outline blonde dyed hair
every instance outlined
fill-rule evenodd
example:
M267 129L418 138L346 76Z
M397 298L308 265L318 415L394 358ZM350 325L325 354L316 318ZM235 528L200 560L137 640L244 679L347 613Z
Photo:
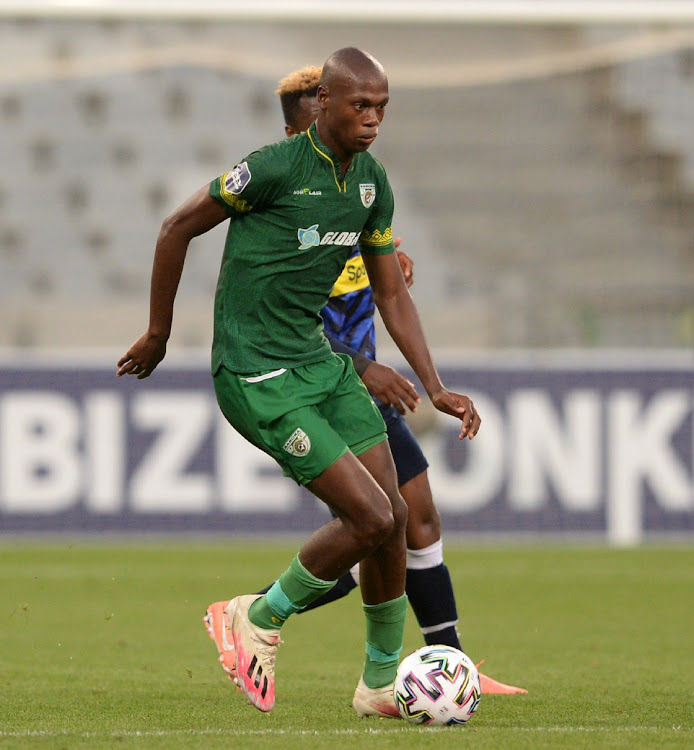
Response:
M309 65L304 67L289 74L281 80L275 93L281 97L286 95L297 94L306 95L307 92L317 90L323 69L316 66Z
M321 79L322 69L316 66L310 65L290 73L279 82L276 92L279 95L286 125L296 129L296 118L300 100L304 97L315 97Z

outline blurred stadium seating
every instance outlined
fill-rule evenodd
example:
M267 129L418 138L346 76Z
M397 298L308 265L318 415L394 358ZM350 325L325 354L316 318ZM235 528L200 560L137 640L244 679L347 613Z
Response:
M632 26L443 26L439 25L196 23L3 19L0 30L0 347L126 346L146 323L149 276L154 240L165 213L254 148L282 137L282 121L273 90L278 79L294 67L320 62L334 49L351 43L371 50L385 65L391 80L392 103L374 152L384 162L396 192L396 232L416 262L415 293L432 344L460 348L597 346L690 347L694 342L694 30ZM206 346L211 338L211 303L224 233L221 227L193 244L180 292L172 345Z

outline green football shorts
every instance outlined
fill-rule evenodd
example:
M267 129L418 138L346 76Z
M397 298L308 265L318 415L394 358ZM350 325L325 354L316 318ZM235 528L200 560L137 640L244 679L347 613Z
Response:
M357 456L386 439L386 428L381 414L355 371L350 356L336 353L330 359L295 368L240 375L220 366L213 379L218 402L226 419L242 436L275 459L281 466L285 475L294 478L299 484L308 484L350 449Z

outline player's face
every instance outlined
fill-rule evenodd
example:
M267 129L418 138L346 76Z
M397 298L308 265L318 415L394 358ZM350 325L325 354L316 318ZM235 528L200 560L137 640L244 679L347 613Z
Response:
M356 153L366 151L377 137L380 124L385 114L385 109L389 99L388 83L386 77L375 73L368 77L337 82L330 85L330 90L319 87L317 97L321 113L321 124L325 126L320 132L321 139L343 160Z
M285 125L285 132L288 137L305 131L316 118L319 110L319 104L316 96L302 96L299 100L296 114L293 126Z

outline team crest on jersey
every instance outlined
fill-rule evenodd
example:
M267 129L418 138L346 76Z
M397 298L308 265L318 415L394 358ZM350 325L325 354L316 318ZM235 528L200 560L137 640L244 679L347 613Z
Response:
M291 436L286 442L283 447L285 451L296 457L301 457L307 455L311 448L311 442L308 436L301 428L297 428Z
M362 203L366 208L370 208L374 201L376 196L375 184L369 183L364 183L359 185L360 193Z
M229 193L236 195L240 194L251 180L251 173L247 163L244 161L238 165L232 170L225 175L224 184L225 190Z

